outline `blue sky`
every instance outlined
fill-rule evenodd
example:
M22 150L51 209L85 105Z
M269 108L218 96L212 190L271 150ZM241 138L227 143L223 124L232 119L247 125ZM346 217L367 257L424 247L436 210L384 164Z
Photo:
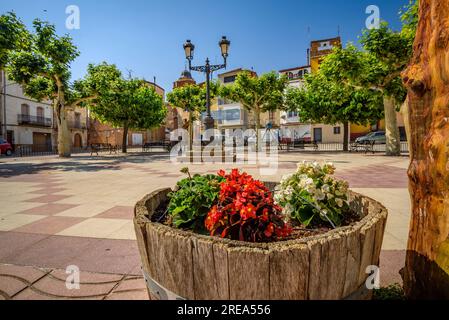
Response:
M155 75L159 85L170 91L173 83L184 69L185 61L182 45L186 39L191 39L196 47L194 64L203 64L207 56L215 63L222 63L218 42L223 34L232 41L228 69L241 67L252 68L259 73L288 68L306 64L306 51L311 40L323 39L336 36L339 30L344 43L351 41L356 42L368 16L365 12L367 6L374 4L380 8L382 19L388 21L394 29L400 29L399 10L408 0L242 0L193 0L189 1L169 0L69 0L0 0L0 12L15 11L29 26L34 18L38 17L56 24L58 32L70 34L81 52L80 56L72 65L72 74L74 79L82 77L85 73L87 64L105 61L116 64L122 71L132 70L134 76L152 80ZM68 5L76 5L80 8L81 18L80 30L69 30L65 28L66 15L65 10ZM204 75L195 72L194 76L199 82L204 80Z

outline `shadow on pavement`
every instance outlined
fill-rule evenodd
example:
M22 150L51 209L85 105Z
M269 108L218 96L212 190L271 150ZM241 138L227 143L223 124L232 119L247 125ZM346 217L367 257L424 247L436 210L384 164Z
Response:
M150 163L170 159L167 154L144 155L140 154L129 154L125 156L98 156L76 155L66 159L51 158L49 161L44 163L31 161L27 162L25 158L18 160L21 162L10 162L0 163L0 178L8 178L23 175L37 174L52 171L56 171L67 172L71 171L76 172L96 172L104 170L120 170L123 165L130 164L135 164Z

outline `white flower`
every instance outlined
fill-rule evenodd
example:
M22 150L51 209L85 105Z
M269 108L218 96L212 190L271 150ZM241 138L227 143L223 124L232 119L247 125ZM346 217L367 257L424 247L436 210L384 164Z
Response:
M292 214L294 210L293 206L289 203L287 203L283 209L284 216L285 215L289 217L291 217L291 213Z
M314 194L314 196L317 200L321 201L325 199L325 194L319 189L317 189Z
M326 194L330 192L330 186L326 184L324 184L321 189L322 189L325 194L326 192Z
M303 189L308 187L313 184L314 184L314 182L312 178L304 178L306 179L301 179L299 183L298 184L299 187Z
M340 208L342 208L344 204L344 201L342 199L338 198L335 199L335 200L337 204Z

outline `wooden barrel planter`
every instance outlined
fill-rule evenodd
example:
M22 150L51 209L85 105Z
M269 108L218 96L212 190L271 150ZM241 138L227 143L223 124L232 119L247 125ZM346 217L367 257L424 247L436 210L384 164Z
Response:
M379 203L367 197L354 193L350 193L350 202L352 209L359 213L362 219L354 225L340 228L321 235L295 240L265 244L255 244L199 235L191 232L175 229L168 226L150 221L151 216L160 203L165 200L171 189L163 189L149 194L136 204L134 222L138 245L142 261L142 269L147 283L150 299L227 300L267 300L271 299L288 300L370 299L373 293L364 286L368 275L365 270L371 265L379 266L379 259L387 216L387 210Z

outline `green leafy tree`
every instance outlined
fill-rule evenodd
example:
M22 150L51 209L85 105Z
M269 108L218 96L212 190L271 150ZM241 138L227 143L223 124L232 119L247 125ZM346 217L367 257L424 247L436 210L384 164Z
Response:
M354 45L348 45L346 49L336 48L332 54L327 57L321 67L323 74L334 81L338 81L356 88L362 88L376 90L383 94L388 155L400 155L400 138L396 115L397 108L405 102L406 92L402 82L401 74L410 61L414 36L416 28L416 3L412 1L401 16L404 23L403 32L396 32L389 28L387 22L382 22L378 29L364 30L361 39L362 50L357 49Z
M399 130L397 125L396 114L397 100L401 103L405 98L405 92L400 79L400 72L404 69L397 67L393 68L391 64L376 57L376 54L365 51L359 51L354 45L348 45L346 49L336 48L333 53L326 57L320 68L320 72L327 78L334 82L340 82L355 89L369 89L378 91L382 94L384 101L384 109L386 126L387 150L387 155L400 155L400 145ZM379 40L384 38L380 35ZM371 42L370 39L365 41Z
M29 48L30 42L30 35L22 21L17 17L15 13L10 12L0 16L0 71L4 71L5 68L9 61L9 56L12 51Z
M89 96L77 91L79 85L72 85L70 82L70 64L80 54L69 35L59 36L56 33L55 26L37 19L33 21L34 31L30 37L31 41L29 48L17 48L9 54L9 60L7 64L7 68L10 78L16 82L21 84L26 95L39 101L46 100L52 101L55 112L58 131L58 152L60 157L69 157L71 152L71 147L67 119L68 111L80 106L89 101L97 99L101 94L101 92L94 92Z
M285 104L287 109L298 112L299 117L304 120L319 123L331 124L344 123L344 150L348 151L349 129L349 123L364 125L368 124L383 117L383 111L382 96L378 91L364 88L356 89L353 87L328 78L320 72L308 75L305 80L303 88L291 88L287 90Z
M123 133L122 152L127 153L127 138L129 129L140 130L151 129L160 126L165 119L167 110L161 96L156 93L153 87L143 80L137 79L123 79L120 72L114 66L110 66L106 64L90 65L88 69L88 75L84 82L79 83L79 86L84 95L89 95L96 91L100 90L101 94L94 100L90 100L86 104L90 109L95 117L102 122L109 123L116 127L123 127ZM108 91L104 90L102 85L98 86L104 80L104 85L108 87ZM113 77L115 79L111 82L108 80Z
M260 115L266 111L273 111L284 107L284 93L287 84L287 80L285 76L280 77L274 72L268 73L258 77L249 72L243 72L238 74L234 83L230 85L224 86L220 89L220 96L236 102L239 102L245 109L254 114L254 125L256 132L256 147L259 151L259 131L261 126L260 121Z
M10 55L12 51L29 48L30 42L30 35L22 21L18 18L15 13L10 12L0 16L0 76L4 76L4 81L6 81L6 76L5 69L10 60ZM6 134L6 123L4 128L0 128L0 135L4 133ZM4 88L2 85L1 91L4 95Z
M189 112L189 118L188 122L189 128L189 136L190 150L192 150L193 136L193 124L200 116L202 112L206 111L206 87L199 85L193 84L180 87L174 88L172 92L168 93L167 98L168 102L173 106L181 109L185 111ZM216 82L210 82L210 98L213 99L217 95L219 88L219 84Z
M410 0L409 2L399 13L403 24L401 32L411 43L413 43L416 35L419 18L419 0Z

